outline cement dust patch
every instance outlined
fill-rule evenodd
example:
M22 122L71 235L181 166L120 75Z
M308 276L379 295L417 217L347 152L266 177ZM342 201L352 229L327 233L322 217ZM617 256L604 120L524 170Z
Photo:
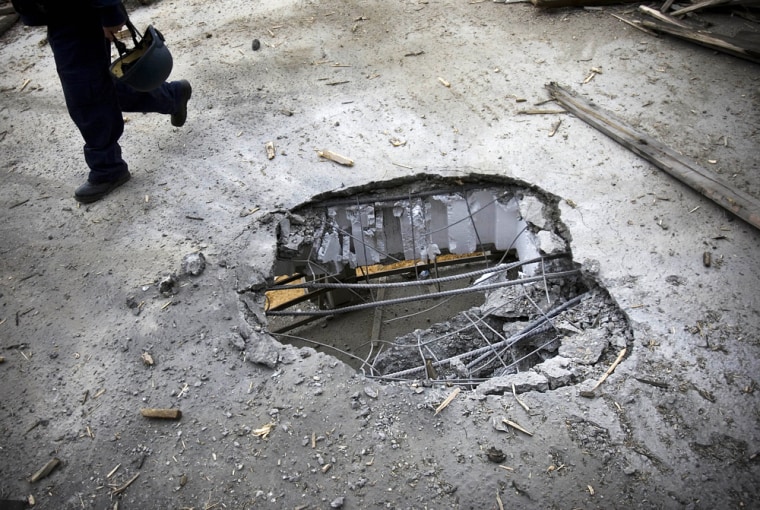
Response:
M596 365L632 344L633 335L627 319L607 293L580 264L573 261L569 246L570 234L559 218L558 198L523 182L477 175L453 179L425 175L373 184L319 197L302 206L273 216L277 229L277 255L274 284L266 289L266 310L269 332L282 342L324 349L366 375L383 381L406 380L456 383L488 393L556 389L588 378Z

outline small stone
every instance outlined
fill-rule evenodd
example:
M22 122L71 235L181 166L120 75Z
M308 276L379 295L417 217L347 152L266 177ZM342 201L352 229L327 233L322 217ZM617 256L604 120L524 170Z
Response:
M487 451L487 456L490 462L499 463L503 462L507 458L503 451L492 446Z
M183 274L188 274L194 276L198 276L205 270L206 264L205 256L200 252L185 255L182 261L181 268Z
M261 44L259 40L257 39L253 39L252 44L252 49L253 51L257 51L261 48Z
M174 293L174 289L177 283L177 278L174 274L170 274L165 276L159 281L158 288L159 291L163 296L168 297L172 296L175 292Z
M339 497L334 499L330 504L331 508L342 508L344 504L344 498L345 497L341 496Z

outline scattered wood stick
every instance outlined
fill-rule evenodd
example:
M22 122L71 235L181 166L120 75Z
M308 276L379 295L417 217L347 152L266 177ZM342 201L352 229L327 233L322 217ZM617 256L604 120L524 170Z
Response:
M449 395L437 408L435 412L435 415L439 414L443 410L454 400L461 390L458 386Z
M668 15L663 12L656 10L644 5L640 5L638 9L640 12L660 21L685 28L690 28L687 24L673 17Z
M640 377L635 377L636 380L645 384L646 384L660 388L666 389L670 386L666 383L646 378Z
M32 476L30 480L31 483L35 483L43 478L47 476L60 464L60 460L54 457L50 460L42 467L35 473Z
M594 391L608 378L623 359L627 352L627 348L623 348L618 355L616 359L608 369L597 382L591 390L581 392L581 396L593 396Z
M122 465L119 463L107 474L106 478L111 478L120 467Z
M19 90L19 92L23 91L28 85L29 84L31 80L30 79L26 79L21 86Z
M553 137L557 132L562 122L561 119L559 120L553 124L552 128L549 134L549 137Z
M504 510L504 506L499 494L498 489L496 495L497 505L498 503L499 510Z
M354 161L349 158L334 152L327 150L321 150L317 152L318 156L332 161L345 166L349 166L349 167L354 165Z
M112 490L112 495L118 495L122 493L139 477L140 473L137 473L120 487Z
M181 410L177 409L144 408L140 410L142 416L147 418L166 419L170 419L175 420L181 418L182 414Z
M609 13L614 17L619 20L633 27L634 28L650 35L657 36L656 32L654 32L645 28L637 21L631 21L624 18L614 13Z
M505 418L503 418L502 421L505 424L529 436L532 436L533 434L518 424L512 421Z
M438 80L441 84L450 89L451 83L441 77L439 77Z
M275 149L274 145L272 141L270 141L265 144L265 148L267 155L268 159L270 160L274 159L275 155Z
M565 110L553 110L531 109L526 110L521 110L517 112L517 114L528 115L556 114L560 114L569 113Z
M514 383L512 385L512 389L513 395L515 399L527 413L530 411L529 407L517 397L516 390Z
M695 3L677 10L671 12L671 16L679 16L709 7L717 6L728 3L732 0L707 0L701 2Z

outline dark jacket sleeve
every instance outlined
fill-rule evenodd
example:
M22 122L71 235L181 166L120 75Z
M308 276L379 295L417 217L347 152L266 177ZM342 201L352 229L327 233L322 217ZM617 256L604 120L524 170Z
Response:
M126 22L126 11L123 6L121 0L92 0L93 7L99 10L102 26L107 27L119 26Z

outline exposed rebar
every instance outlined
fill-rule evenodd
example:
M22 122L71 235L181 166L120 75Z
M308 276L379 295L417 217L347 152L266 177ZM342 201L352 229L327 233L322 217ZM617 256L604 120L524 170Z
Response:
M370 302L327 310L301 311L267 311L266 314L272 316L323 316L341 314L381 306L385 306L421 300L433 299L437 298L485 291L495 289L551 279L557 279L580 274L580 270L576 269L516 280L474 287L470 287L420 295L410 296L381 301Z
M455 359L467 358L487 353L485 356L478 359L481 361L490 355L492 349L513 345L518 341L530 336L534 330L543 325L551 318L580 302L591 295L594 291L590 291L575 297L556 308L550 311L544 316L532 322L519 333L503 341L438 361L434 362L432 366L436 367L448 363ZM404 370L389 374L384 377L390 378L401 377L414 374L419 372L425 370L424 366Z

